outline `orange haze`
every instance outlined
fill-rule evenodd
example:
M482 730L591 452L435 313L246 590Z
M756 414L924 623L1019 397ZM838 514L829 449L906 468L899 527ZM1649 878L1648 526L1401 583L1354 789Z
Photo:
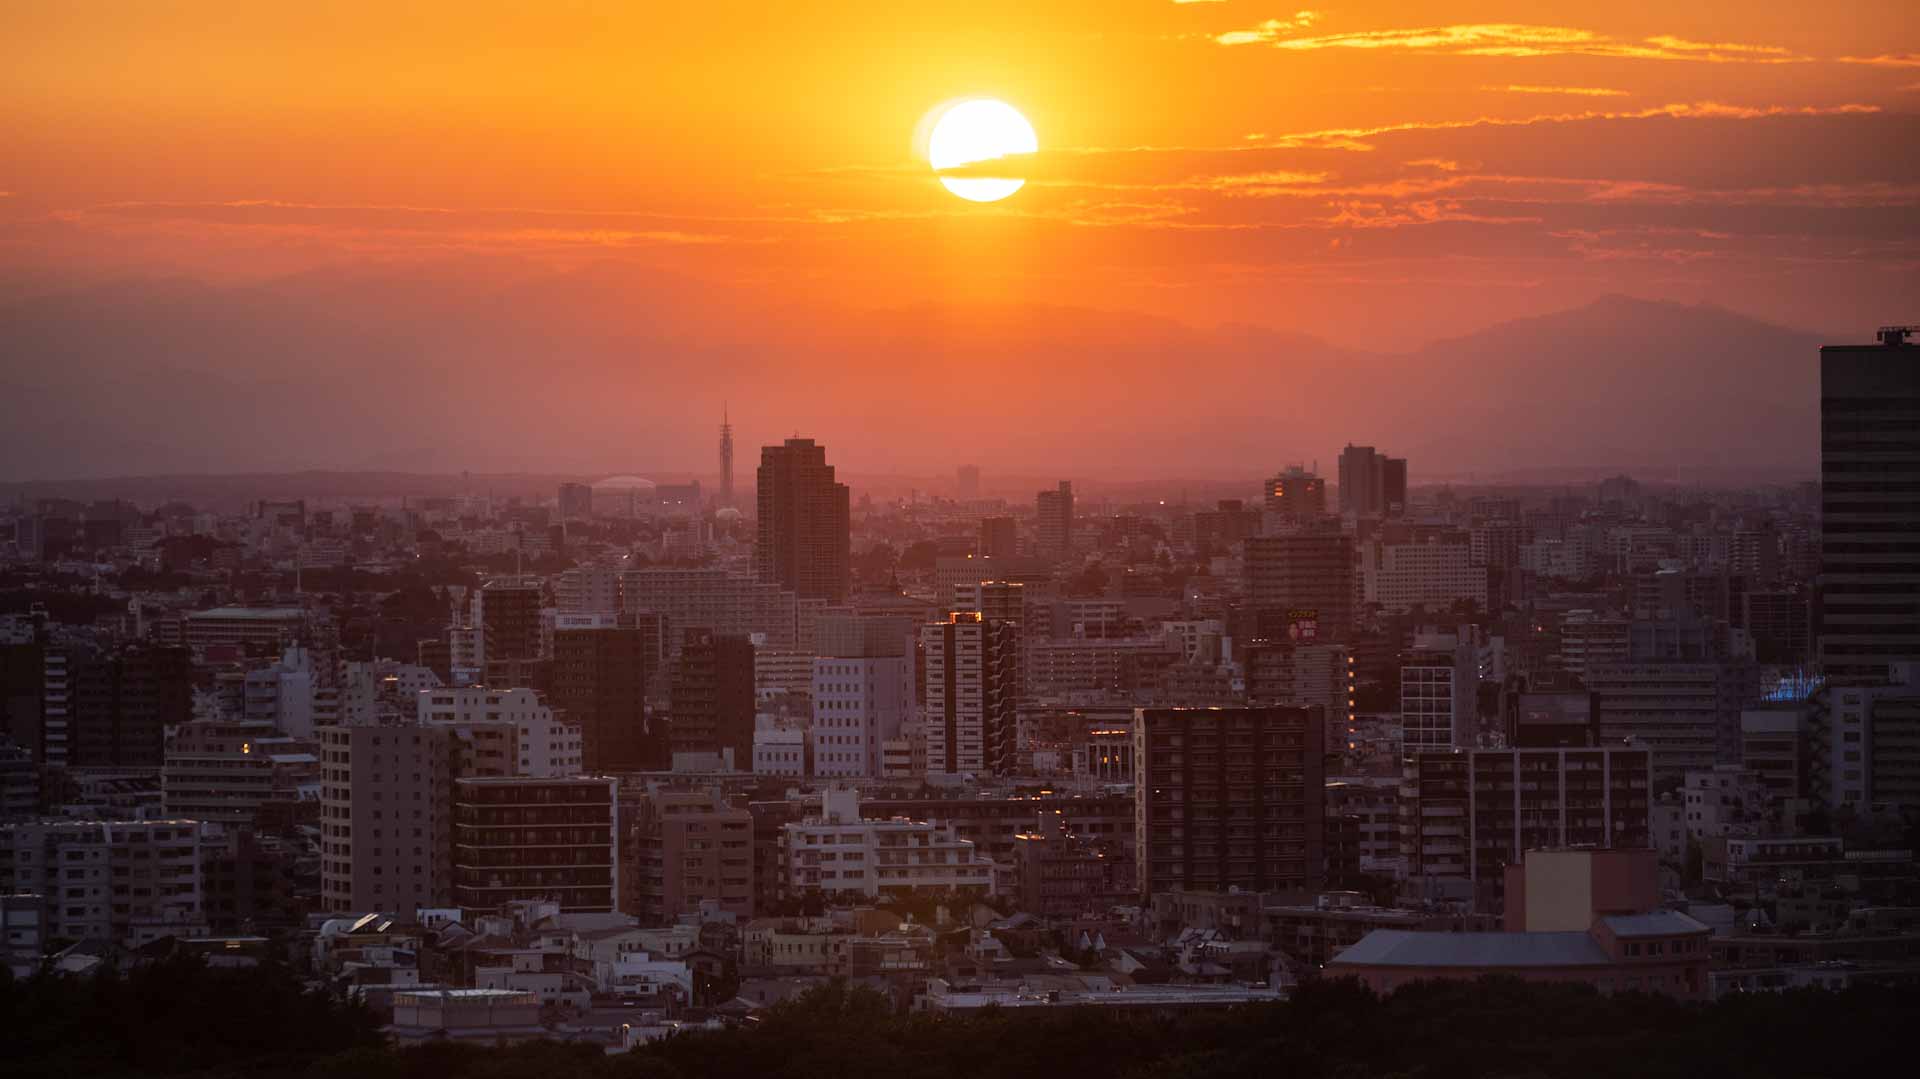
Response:
M1339 369L1341 349L1367 354L1368 386L1334 385L1353 437L1397 445L1395 429L1364 430L1366 396L1390 405L1419 345L1614 295L1712 305L1801 330L1863 338L1877 322L1914 319L1920 268L1920 16L1911 0L1825 5L1698 3L1354 3L1304 9L1254 0L493 4L13 4L0 42L0 329L17 342L0 372L13 403L63 392L47 368L155 364L139 342L164 341L166 367L221 381L239 399L371 357L426 410L455 381L460 409L518 407L543 386L630 402L630 429L597 402L541 401L548 421L517 444L529 468L607 462L700 469L709 457L706 410L722 397L765 424L748 442L801 427L870 454L851 468L945 468L956 459L1073 454L1087 437L1130 440L1131 450L1088 452L1085 467L1262 471L1285 457L1331 457L1340 430L1288 440L1242 387L1285 397L1290 374ZM1040 134L1024 190L1001 204L970 205L945 193L911 147L915 125L932 105L963 95L999 96L1022 110ZM13 448L15 474L146 469L154 452L185 467L246 468L248 448L141 416L154 427L84 459L52 444ZM330 430L287 461L341 466L434 444L473 425L366 410L343 389ZM479 296L510 297L546 322L480 340L443 318L473 312ZM1442 424L1412 432L1462 469L1499 461L1513 447L1459 444ZM1109 341L1163 340L1176 355L1102 368ZM137 289L225 289L204 319ZM216 313L266 295L261 311L298 311L240 335ZM1237 434L1183 435L1208 408L1248 412ZM1026 359L997 367L942 337L957 333ZM789 385L754 366L802 363L818 375ZM1248 344L1256 333L1313 335L1297 348ZM570 431L566 408L593 411L599 433ZM1588 460L1618 447L1575 438L1566 454ZM973 324L983 316L1023 328L1002 340ZM315 319L304 346L280 338ZM1236 381L1203 386L1216 363Z

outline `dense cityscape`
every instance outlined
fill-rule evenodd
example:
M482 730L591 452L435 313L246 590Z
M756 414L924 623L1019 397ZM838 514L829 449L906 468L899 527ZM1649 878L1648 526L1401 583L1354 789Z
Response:
M393 1044L563 1042L624 1054L679 1033L748 1027L824 986L867 991L880 1014L1027 1015L1083 1008L1176 1015L1284 1001L1338 979L1386 996L1409 984L1494 976L1699 1003L1792 990L1907 985L1920 975L1920 695L1914 500L1917 347L1895 326L1875 342L1821 350L1821 481L1748 490L1661 486L1623 476L1547 489L1422 484L1418 462L1349 443L1330 472L1284 463L1255 489L1208 503L1114 497L1069 479L1017 498L971 464L902 498L855 497L827 447L800 436L769 444L736 476L736 430L719 424L715 476L673 484L627 475L559 482L549 494L259 497L236 507L19 497L2 514L0 887L9 971L23 985L197 957L216 969L269 966L355 1001Z

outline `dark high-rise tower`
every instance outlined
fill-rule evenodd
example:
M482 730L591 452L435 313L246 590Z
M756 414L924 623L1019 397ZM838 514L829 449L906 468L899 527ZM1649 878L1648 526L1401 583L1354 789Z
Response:
M715 633L705 628L686 630L672 675L669 737L671 753L719 754L730 751L734 770L751 771L755 716L755 648L749 638Z
M1407 506L1407 459L1386 457L1371 446L1356 446L1349 443L1339 458L1339 504L1342 513L1361 517L1402 516Z
M1315 473L1294 466L1269 479L1264 492L1264 509L1293 517L1315 518L1326 515L1327 509L1326 486L1324 479Z
M664 620L658 613L627 613L619 615L613 624L579 628L557 628L553 634L554 658L549 699L554 708L563 711L567 722L581 727L584 768L591 773L661 769L671 766L665 723L648 716L646 706L647 683L662 664Z
M1055 490L1038 492L1036 496L1036 530L1038 553L1046 557L1063 559L1071 552L1073 539L1074 498L1071 483L1062 480Z
M1143 896L1185 889L1223 892L1237 886L1251 891L1318 886L1322 871L1325 719L1321 707L1276 706L1239 708L1141 708L1133 720L1137 870Z
M848 588L850 553L850 504L848 487L835 481L835 469L826 463L824 447L809 439L793 438L778 446L764 446L757 476L757 540L754 555L755 574L761 582L776 583L806 599L823 599L836 603L844 602Z
M1907 342L1914 327L1883 327L1877 345L1822 347L1821 352L1822 519L1820 661L1829 680L1856 684L1886 681L1889 663L1920 659L1920 347Z
M1276 629L1299 621L1316 623L1316 639L1322 642L1349 643L1355 623L1354 599L1355 587L1354 543L1352 537L1337 530L1324 528L1300 533L1248 538L1245 542L1246 600L1257 616Z
M733 431L727 411L723 406L723 422L720 427L719 456L720 478L720 505L725 506L732 506L734 501L734 452Z

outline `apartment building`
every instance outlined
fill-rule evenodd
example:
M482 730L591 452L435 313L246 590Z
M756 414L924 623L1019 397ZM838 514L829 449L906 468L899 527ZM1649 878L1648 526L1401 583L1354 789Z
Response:
M504 774L537 777L562 777L579 775L583 771L584 741L581 727L559 721L552 710L533 689L498 690L479 687L421 690L417 699L417 718L422 725L462 728L511 726L515 740Z
M451 783L459 737L451 726L330 726L321 728L322 904L332 912L410 911L447 905L451 895L449 856Z
M190 820L148 821L51 821L0 825L0 896L31 892L44 898L44 938L102 942L136 948L167 936L192 937L207 935L201 824Z
M943 825L897 817L884 820L862 819L858 792L833 788L822 792L819 812L782 827L779 863L785 895L792 896L811 892L868 899L925 892L971 891L989 895L997 893L996 866L969 841L959 838Z
M508 902L539 899L558 903L563 913L604 913L619 910L616 781L608 778L498 777L462 777L451 783L451 896L455 905L466 911L495 911Z
M682 914L700 910L703 904L712 903L743 921L753 916L755 887L752 816L747 809L729 805L712 791L660 789L648 792L638 805L638 815L630 827L634 866L625 908L648 925L670 924Z
M1318 708L1291 706L1235 708L1146 708L1137 710L1134 723L1137 868L1141 894L1148 896L1165 889L1270 889L1314 886L1322 871L1325 722Z
M1516 863L1525 850L1554 847L1639 848L1651 846L1650 752L1643 747L1612 747L1491 750L1420 754L1406 761L1400 794L1401 850L1410 878L1463 878L1501 888L1505 866Z

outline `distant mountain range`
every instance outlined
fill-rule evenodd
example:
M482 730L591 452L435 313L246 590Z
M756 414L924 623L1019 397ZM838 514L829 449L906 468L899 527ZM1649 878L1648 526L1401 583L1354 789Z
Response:
M1817 464L1817 336L1718 309L1617 297L1401 352L1345 349L1308 337L1241 325L1202 329L1130 314L1017 305L815 310L762 294L617 265L546 274L489 264L329 270L242 288L182 280L133 280L0 303L0 480L311 470L431 473L713 473L715 429L725 406L738 431L740 473L751 474L755 446L797 433L821 439L845 473L946 476L963 460L993 472L1106 478L1243 477L1317 459L1326 473L1348 440L1410 457L1414 483L1444 475L1549 479L1597 469L1674 470L1735 480L1811 477Z

